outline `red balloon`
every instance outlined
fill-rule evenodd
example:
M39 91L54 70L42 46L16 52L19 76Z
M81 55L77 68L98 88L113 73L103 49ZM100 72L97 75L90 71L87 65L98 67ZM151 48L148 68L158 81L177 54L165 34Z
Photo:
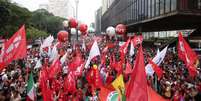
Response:
M79 29L82 33L86 33L86 32L88 28L89 27L85 24L80 24Z
M78 25L78 23L76 19L72 18L69 19L69 24L71 28L76 28Z
M118 34L122 35L126 33L126 26L123 24L119 24L115 27L117 28L115 29L117 34Z
M58 31L57 37L60 42L66 42L68 39L68 35L69 33L65 31L60 31L59 33Z

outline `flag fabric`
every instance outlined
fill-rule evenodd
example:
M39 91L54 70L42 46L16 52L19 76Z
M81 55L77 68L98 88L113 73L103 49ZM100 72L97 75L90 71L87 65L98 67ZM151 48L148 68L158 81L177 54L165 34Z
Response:
M120 101L120 98L117 92L118 91L111 90L104 87L101 87L100 91L99 96L100 101Z
M95 88L99 88L103 85L102 82L101 76L99 71L97 65L93 65L93 69L92 67L91 69L88 73L86 79L87 77L87 80L89 83L90 84Z
M54 41L54 37L51 35L49 35L43 42L41 46L41 48L50 47L51 46L53 41Z
M62 65L63 65L66 60L67 56L67 52L61 57L60 61Z
M36 62L36 66L35 64L34 69L37 69L42 67L41 60L39 58Z
M168 47L167 45L163 50L156 55L152 60L156 65L157 63L157 67L158 66L161 64L165 57ZM153 67L152 68L151 64L147 64L145 68L146 70L146 74L150 76L153 76L154 72Z
M126 65L125 74L127 74L127 75L132 73L131 63L130 65L129 61L127 61Z
M125 54L126 54L128 50L127 49L129 45L130 41L130 38L129 38L126 43L125 42L122 46L121 45L119 49L120 53L121 61L124 61Z
M146 76L144 62L143 52L142 49L142 45L139 46L141 47L139 47L135 62L134 69L131 75L131 80L130 80L128 85L126 89L126 101L148 101L147 85Z
M181 32L180 31L178 38L178 44L177 49L178 47L178 56L186 65L188 69L190 76L193 77L197 74L197 70L196 69L195 64L198 59L197 55L196 54L191 48L188 44L183 37Z
M91 60L95 57L98 56L100 56L100 51L96 40L95 40L91 48L89 55L87 62L86 60L85 68L88 68L89 65Z
M134 37L132 41L133 41L134 46L135 48L138 44L142 44L143 40L143 36L141 35L134 35Z
M148 63L152 65L151 66L158 77L158 79L162 79L161 78L163 74L163 70L156 64L150 59L148 61L150 62Z
M49 78L47 67L43 67L41 71L40 70L39 83L40 86L39 87L41 88L41 92L43 97L43 101L53 101L53 91L50 89L48 80Z
M118 76L112 83L113 86L118 93L119 96L121 97L122 101L125 101L125 87L123 79L123 75L122 74Z
M130 51L129 54L131 58L134 54L134 48L133 41L131 41Z
M50 57L49 62L51 62L59 56L57 48L57 45L60 43L56 43L53 48L51 52L51 53Z
M62 69L61 64L59 59L55 59L57 60L54 60L49 69L49 78L54 78L58 73L62 71Z
M64 82L64 92L73 92L71 93L76 92L76 85L75 76L74 72L70 71L72 72L68 72L70 73L65 77Z
M29 76L28 84L27 89L27 94L26 101L36 101L36 92L35 85L32 72L31 72Z
M159 48L158 47L156 55L157 54L161 53L160 52Z
M165 99L161 96L158 94L157 95L157 91L156 93L150 86L147 86L148 96L149 101L171 101L166 99Z
M77 68L83 64L83 60L81 54L77 52L76 55L72 60L73 61L69 63L68 67L70 71L76 71Z
M8 64L14 60L21 59L25 57L26 57L27 53L26 37L25 26L23 25L10 39L3 44L3 47L4 45L1 55L2 53L2 56L0 60L0 66L1 66L0 70L2 70L4 66Z

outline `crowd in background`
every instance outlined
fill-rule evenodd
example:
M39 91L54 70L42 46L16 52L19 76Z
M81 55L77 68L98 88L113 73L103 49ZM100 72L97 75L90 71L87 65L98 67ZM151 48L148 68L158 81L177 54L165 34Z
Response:
M190 77L184 63L178 59L176 50L172 47L170 47L167 52L165 57L163 63L161 63L160 67L163 71L163 75L160 79L155 75L151 77L147 77L148 81L147 81L150 86L155 89L158 93L164 97L173 101L199 101L201 98L201 75L200 64L197 69L199 71L198 75L194 78ZM32 72L34 76L35 86L37 90L37 99L42 101L42 95L40 86L39 81L39 72L43 67L38 68L34 68L36 64L37 60L41 59L42 66L47 58L47 53L40 54L40 46L33 46L27 50L27 58L22 60L18 60L14 61L5 68L0 74L0 101L21 101L25 100L26 95L27 91L26 90L28 78L29 73ZM68 67L68 63L72 61L78 50L81 54L84 61L87 59L89 53L87 52L91 49L83 50L81 44L77 45L76 44L76 48L72 45L65 44L64 46L59 48L59 53L67 52L67 58L65 62L62 66L62 72L58 74L55 80L51 81L52 83L50 86L51 89L54 89L53 99L56 101L65 101L63 100L72 101L94 101L99 100L98 93L100 89L96 89L96 92L93 92L93 88L88 82L86 76L89 70L84 68L81 76L75 76L76 86L76 91L70 92L64 92L64 86L65 77L68 75L69 71ZM119 61L119 57L118 48L117 44L111 49L110 49L106 56L106 61L105 65L100 65L100 56L98 59L91 61L91 66L94 64L98 65L102 78L103 85L109 85L116 77L117 71L113 68L110 67L110 58L114 53L116 61ZM153 57L156 53L156 49L148 47L144 47L145 64L147 64L147 57ZM99 46L101 51L105 48L105 42L99 42ZM124 73L124 78L125 84L129 80L129 76ZM135 56L131 59L130 63L133 68L134 59L135 61ZM127 56L127 60L131 57ZM137 49L135 49L136 54ZM52 64L50 62L48 65ZM124 65L124 70L126 65Z

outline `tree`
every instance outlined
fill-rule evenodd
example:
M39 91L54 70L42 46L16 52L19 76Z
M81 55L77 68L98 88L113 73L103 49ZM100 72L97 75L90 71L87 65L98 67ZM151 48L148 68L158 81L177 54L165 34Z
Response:
M26 36L28 40L33 40L37 39L41 37L45 37L49 35L45 32L43 31L41 31L33 27L30 27L26 29L26 35L28 36Z

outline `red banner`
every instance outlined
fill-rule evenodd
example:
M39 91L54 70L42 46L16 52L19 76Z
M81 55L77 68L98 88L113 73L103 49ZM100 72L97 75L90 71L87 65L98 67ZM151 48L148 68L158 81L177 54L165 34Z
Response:
M8 64L14 60L21 59L25 57L27 52L26 52L27 50L26 39L25 26L23 25L9 40L5 42L3 48L2 47L2 52L0 62L0 69L1 71L4 67L4 66Z

